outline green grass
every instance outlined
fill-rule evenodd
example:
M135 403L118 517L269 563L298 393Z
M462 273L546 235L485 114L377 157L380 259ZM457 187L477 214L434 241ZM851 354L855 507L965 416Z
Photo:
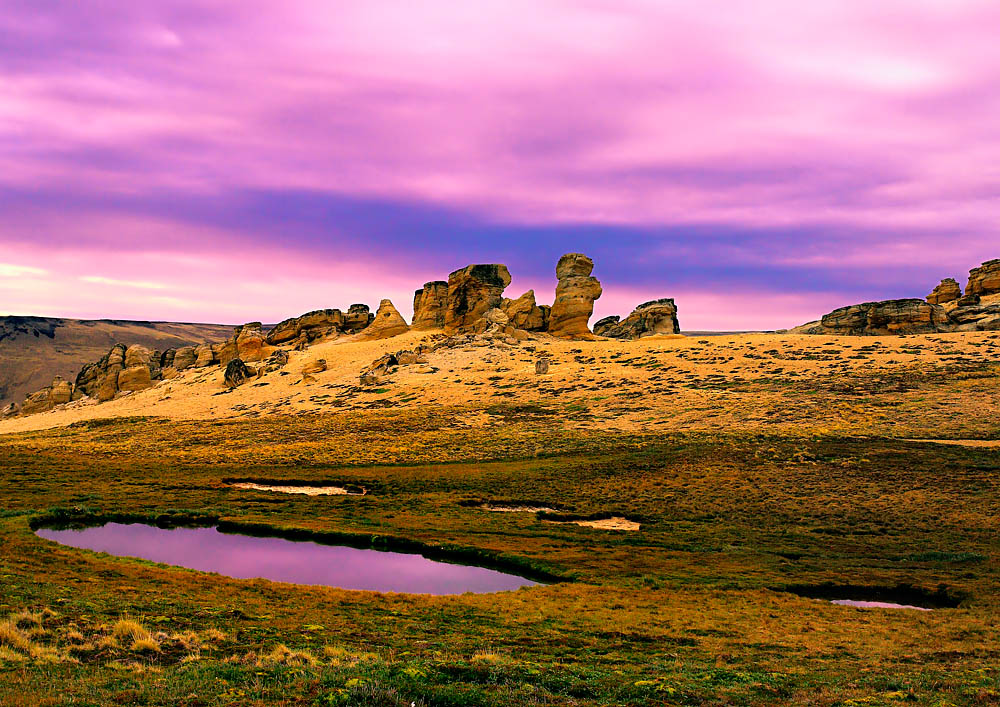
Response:
M871 438L797 438L717 435L621 436L561 428L530 408L497 431L455 428L445 413L407 420L406 440L400 440L397 413L204 424L138 419L0 438L0 660L0 705L301 705L770 705L989 704L998 702L1000 452ZM443 597L358 592L233 579L59 546L34 536L30 523L80 520L107 517L322 533L332 539L380 536L413 548L440 547L472 557L508 559L573 581L502 594ZM853 610L775 590L826 583L948 591L966 597L959 608L924 613ZM622 516L642 520L639 533L612 532L548 522L532 513L488 513L472 502L509 499L557 507L568 518ZM313 482L333 479L373 490L366 496L310 497L235 490L222 481L230 477ZM325 445L301 446L322 432Z

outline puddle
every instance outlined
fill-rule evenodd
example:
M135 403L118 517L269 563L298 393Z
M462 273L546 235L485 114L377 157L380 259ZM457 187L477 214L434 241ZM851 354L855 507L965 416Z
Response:
M432 560L420 554L393 552L272 537L224 533L214 527L168 529L146 524L108 523L83 529L38 529L37 535L64 545L127 557L131 557L244 579L258 578L298 584L331 586L345 589L442 595L507 591L540 584L523 577L483 567Z
M478 507L491 512L502 512L506 513L523 512L557 512L556 509L543 506L520 506L490 505L486 504Z
M617 516L603 519L589 520L551 520L545 519L544 522L562 524L571 524L603 530L626 531L638 531L642 525L638 522L629 520L626 518Z
M231 483L232 487L245 490L253 490L314 496L327 495L364 495L368 492L363 488L358 490L335 486L278 485L271 485L248 482Z
M879 608L929 611L935 609L958 607L964 597L962 593L953 593L944 585L933 591L909 585L885 586L841 585L826 583L817 585L796 585L775 589L811 599L825 600L838 605L859 608Z
M901 609L923 611L930 611L933 609L912 605L900 604L891 602L871 601L843 599L834 599L829 601L833 604L858 608L873 608L896 609Z

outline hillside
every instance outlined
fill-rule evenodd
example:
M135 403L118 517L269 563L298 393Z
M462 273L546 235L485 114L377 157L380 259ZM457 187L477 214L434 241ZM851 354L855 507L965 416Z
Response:
M209 324L111 320L88 320L19 316L0 317L0 408L11 402L21 402L26 394L50 384L57 374L71 382L83 366L100 358L116 343L138 344L154 349L163 349L228 338L232 331L232 326Z
M151 416L176 420L231 420L318 414L335 418L351 412L366 414L377 410L420 413L443 408L457 411L457 425L484 428L502 427L515 419L545 421L564 429L617 431L621 433L738 430L809 434L831 430L898 437L984 437L994 432L992 420L998 405L995 386L1000 333L986 332L871 338L781 334L736 334L706 338L665 335L634 340L565 341L540 332L520 343L480 336L447 337L435 329L371 341L355 335L315 343L301 351L285 348L289 362L233 388L226 386L223 365L186 369L149 387L100 404L88 397L43 413L0 421L0 434L57 427L88 419ZM407 362L405 352L423 351L415 362L389 366L374 382L363 385L359 375L373 362L390 353ZM536 374L537 361L548 361L548 373Z

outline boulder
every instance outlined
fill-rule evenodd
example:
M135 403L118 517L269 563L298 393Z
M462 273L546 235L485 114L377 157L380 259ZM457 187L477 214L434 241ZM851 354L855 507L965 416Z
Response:
M375 340L389 338L409 331L409 327L389 299L382 299L373 322L358 334L360 340Z
M538 375L548 374L549 370L549 360L546 358L542 358L535 361L535 373Z
M238 357L228 362L226 366L224 377L224 384L230 388L235 388L250 380L255 373L248 368L243 360Z
M327 362L323 359L316 359L305 364L302 369L302 374L304 375L327 371Z
M575 252L561 256L556 269L558 280L555 300L550 311L548 329L550 334L561 338L580 339L593 338L588 326L589 319L593 312L594 302L602 295L602 289L598 280L590 275L593 269L593 261L587 256Z
M677 318L677 309L673 299L665 298L640 304L625 320L621 320L617 317L606 317L595 324L594 333L600 336L622 339L634 339L657 334L677 334L681 332Z
M0 410L0 419L5 419L13 417L19 414L19 406L15 403L12 402Z
M505 331L509 323L509 319L502 309L498 307L489 310L484 314L483 323L485 324L484 333L491 334L497 334Z
M501 307L503 290L510 284L511 279L508 269L503 264L476 264L454 271L449 275L444 327L445 333L449 335L473 331L488 310Z
M251 322L236 328L234 334L233 341L237 357L245 362L262 361L265 356L265 337L262 331L262 322Z
M56 376L53 381L50 387L50 398L53 405L58 405L67 403L71 401L73 397L73 385L63 379L59 376Z
M445 315L448 297L448 281L433 281L425 283L423 287L415 291L413 303L413 315L412 328L416 330L439 329L444 328L445 322Z
M943 304L957 300L962 296L962 292L961 288L956 280L952 278L944 278L926 298L927 302L931 304Z
M549 306L540 306L536 304L534 290L529 290L516 299L503 298L501 307L507 316L511 325L517 329L528 331L543 331L547 328L550 310Z
M283 349L278 349L273 351L258 369L258 376L279 370L289 363L289 353Z
M381 381L382 376L386 375L392 368L398 366L400 362L397 354L390 353L382 356L374 361L362 370L360 377L360 383L365 386L378 385Z
M127 368L119 372L117 380L117 386L119 391L140 391L152 387L153 381L149 366L138 365Z
M150 366L154 360L158 362L159 356L144 346L138 345L132 345L127 348L124 355L124 368L130 368L140 366Z
M983 296L1000 293L1000 259L995 259L986 262L970 271L969 279L965 291L965 296L974 295Z
M196 361L195 347L179 347L173 356L172 365L177 371L182 371L194 365Z
M159 365L161 369L171 367L169 368L174 368L174 360L176 356L177 349L173 348L169 348L161 354Z
M54 406L51 400L50 391L48 387L27 395L21 406L22 414L27 415L35 414L51 410Z
M204 343L195 347L193 352L195 357L195 361L194 366L200 368L210 366L217 362L215 353L212 344L208 343Z
M932 333L954 330L955 323L942 306L919 299L899 299L858 304L840 308L822 317L818 324L798 329L796 333L839 335L858 335L863 336Z

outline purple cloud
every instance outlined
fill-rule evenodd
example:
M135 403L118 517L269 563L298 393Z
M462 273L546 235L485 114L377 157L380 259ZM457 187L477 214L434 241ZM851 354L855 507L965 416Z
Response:
M594 255L606 290L597 313L619 313L647 296L677 296L686 328L784 326L833 306L876 296L922 294L937 282L998 254L1000 63L993 30L1000 22L1000 7L986 0L845 3L735 2L723 14L700 3L501 1L469 4L311 1L223 3L214 0L78 3L7 0L0 15L0 232L7 272L27 267L47 272L26 285L0 273L0 299L10 311L214 320L278 319L305 309L392 296L404 310L413 288L469 261L505 260L521 285L551 292L555 256L579 248ZM738 323L718 293L727 290L752 304ZM116 297L110 281L163 285Z

